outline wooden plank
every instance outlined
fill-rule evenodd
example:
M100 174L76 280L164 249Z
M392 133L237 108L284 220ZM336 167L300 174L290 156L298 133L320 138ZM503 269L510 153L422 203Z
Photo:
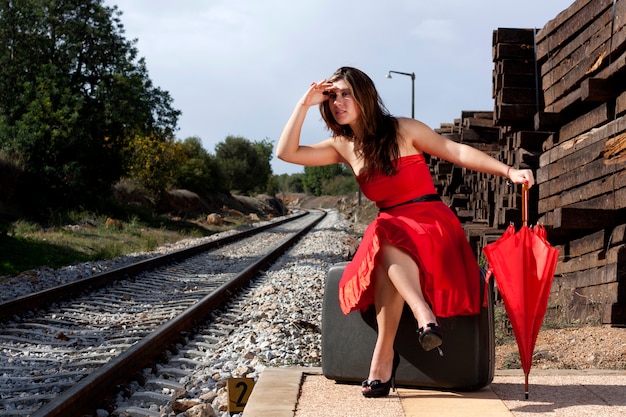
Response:
M571 274L575 272L585 271L603 266L601 257L603 253L600 249L591 253L586 254L569 259L560 259L555 270L555 275ZM582 286L594 285L596 284L585 281ZM574 284L570 282L567 284L571 285Z
M545 41L551 40L555 41L550 45L550 48L556 48L560 43L551 37L558 28L564 24L584 7L593 0L576 0L567 8L559 13L556 17L545 24L543 28L538 31L536 35L536 42L539 44Z
M616 77L621 75L625 71L626 63L626 51L618 57L611 60L613 61L605 68L600 70L596 75L597 77L602 78ZM619 33L623 33L624 37L626 37L626 30L623 30Z
M604 44L612 36L613 22L612 10L608 9L605 13L593 21L589 22L589 25L572 40L551 51L549 57L539 65L541 75L546 76L550 73L560 68L561 73L545 79L546 83L544 87L549 86L561 76L570 69L578 65L585 56L585 51L588 56L591 52L596 50Z
M626 187L617 188L615 187L609 187L609 189L606 193L594 198L576 203L571 206L573 208L589 208L607 210L622 210L626 208ZM624 220L620 218L619 220Z
M504 59L497 62L495 66L494 66L497 74L503 74L501 73L512 74L530 74L534 76L535 72L535 64L534 60L530 59L526 60L510 59Z
M615 227L611 232L609 236L608 243L609 247L613 247L612 246L626 243L626 224L622 224Z
M589 40L582 39L578 42L569 44L563 48L568 52L557 52L560 58L552 57L540 66L541 82L542 87L545 92L544 97L546 104L550 104L564 95L572 91L583 78L596 72L609 63L607 59L611 52L612 45L610 41L612 34L611 15L609 10L601 21L594 22L590 30L594 29ZM602 26L596 30L595 26Z
M606 137L599 140L581 142L582 144L577 152L569 152L564 155L556 163L556 159L549 164L542 164L542 159L546 152L540 156L539 163L540 168L537 171L536 175L538 183L542 184L550 180L555 179L568 173L576 171L588 164L594 161L602 158L602 153L604 149L607 138ZM579 138L583 136L587 138L592 137L589 135L581 135Z
M604 44L596 50L590 52L586 51L581 51L582 55L578 64L573 67L564 64L557 69L541 77L541 84L544 92L543 96L545 105L550 105L558 99L578 88L581 80L590 75L597 72L607 55L608 45ZM550 81L554 78L554 82Z
M560 207L554 210L553 229L563 228L568 230L585 231L595 231L609 227L615 226L615 219L612 211L608 210L590 209L579 209L567 207Z
M626 16L626 3L622 0L616 0L615 7L615 16L614 29L614 33L622 30L626 25L626 21L623 16Z
M452 172L453 165L454 164L443 161L439 161L434 165L433 170L435 175L440 175L444 174L444 175L448 174Z
M613 116L609 111L608 103L603 103L587 113L584 114L563 126L559 132L559 141L565 141L570 139L594 128L607 123Z
M506 87L499 90L496 95L496 105L509 104L537 104L538 97L535 90L534 86L531 88L510 88Z
M534 37L535 33L534 29L516 28L499 28L493 31L492 44L504 43L533 44L534 42Z
M568 109L576 104L581 101L581 92L580 88L576 88L571 92L563 97L548 105L545 104L544 111L549 112L554 112L559 113L564 112Z
M626 22L625 24L621 18L622 26L615 32L614 31L608 42L607 41L610 53L605 59L606 68L600 70L597 74L598 77L603 78L609 78L618 74L621 67L619 63L617 67L612 66L614 61L619 61L618 56L623 53L626 48ZM622 5L621 9L624 9L620 12L626 15L626 5L621 3L617 3Z
M588 78L581 82L581 100L584 102L604 102L616 97L618 93L612 79Z
M619 294L620 294L620 287L622 291L621 295L618 295L618 302L610 304L604 304L601 313L601 324L606 325L619 325L623 326L626 322L626 304L622 301L625 297L623 294L624 291L624 285L618 285L616 291Z
M481 148L486 151L490 151L490 152L494 150L494 142L496 145L495 151L497 149L498 136L499 138L498 132L492 129L465 129L461 135L461 142L466 143L471 143L471 145L477 148Z
M619 164L626 162L626 132L622 132L621 134L611 137L606 143L605 149L603 153L603 157L607 160L607 163L612 164L614 168Z
M616 116L621 116L625 114L626 114L626 91L621 92L616 99L616 108L615 110Z
M597 305L597 304L606 305L610 305L616 303L618 300L619 289L620 283L616 281L607 283L576 288L575 294L575 302ZM607 319L605 311L602 319L604 323Z
M493 122L493 112L489 112L489 118L484 118L468 117L463 119L463 127L467 129L479 127L488 128L494 128L494 132L495 130Z
M548 137L552 135L552 132L533 131L521 130L513 134L513 148L523 148L531 151L535 151L540 152L543 147L543 143Z
M534 45L532 41L528 44L514 43L498 43L492 47L492 59L496 61L504 59L530 59L534 60Z
M565 192L537 200L537 210L540 215L545 215L545 213L552 212L559 208L573 208L607 210L621 210L626 208L626 177L623 171L605 180L601 179L570 189ZM553 215L546 218L546 224L555 225L555 220ZM539 185L539 190L543 187Z
M560 235L560 233L553 234L553 225L554 211L541 211L541 207L540 204L538 205L540 214L537 223L545 226L550 232L551 236ZM563 242L563 239L559 240ZM541 201L538 202L541 203ZM568 237L569 239L569 234Z
M623 244L612 248L607 251L600 250L577 257L565 260L560 259L555 274L555 279L561 287L572 288L580 288L615 282L619 282L620 274L620 270L619 266L626 255L626 248ZM556 275L564 276L557 280ZM577 272L585 272L586 270L587 274L581 274ZM598 274L591 273L592 271L597 273Z
M483 119L490 120L493 118L493 111L487 111L483 110L479 111L473 111L463 110L465 111L461 111L461 118L463 121L463 126L464 124L464 120L467 118Z
M451 140L456 142L460 142L461 141L461 137L459 133L442 133L442 137L443 136Z
M517 74L503 73L501 74L495 74L494 79L494 87L496 91L503 88L536 88L536 80L534 74Z
M539 189L539 199L547 198L551 196L560 194L562 192L575 187L583 183L595 180L615 174L626 169L626 163L610 164L603 158L601 158L583 165L578 169L573 170L550 180L542 183Z
M562 115L558 112L551 112L540 111L535 114L534 119L534 129L537 131L549 131L553 132L557 131L563 123Z
M538 165L539 154L536 152L532 152L523 148L515 148L513 153L515 160L515 165L519 168L529 168L534 170Z
M603 251L606 245L605 241L606 237L604 229L598 231L577 239L572 240L566 245L565 254L565 259L573 258L596 251Z
M449 124L441 123L439 128L435 128L434 131L440 134L454 133L454 128L452 124Z
M542 154L540 158L540 167L545 167L547 165L576 152L599 141L607 139L626 131L626 117L620 117L602 126L581 134L566 141L561 141L558 145Z
M560 207L560 195L550 195L552 196L540 199L537 203L538 211L540 215L546 215L547 213L551 213L549 217L548 215L545 220L542 220L544 223L553 227L554 225L554 210L558 207ZM542 188L541 186L538 188Z
M574 309L576 305L583 306L591 306L594 310L598 310L602 324L626 324L626 304L619 302L624 297L623 286L619 284L623 279L623 261L604 267L587 270L561 276L554 280L549 303L563 303ZM593 277L603 277L616 276L615 280L607 283L575 287L562 285L572 279L572 276ZM585 308L577 308L578 312L573 311L575 317L580 314L580 320L588 320L589 311Z
M559 205L556 207L588 208L606 210L615 210L624 208L625 201L620 203L616 199L620 192L626 192L626 190L622 190L626 185L626 171L621 171L612 176L596 180L574 187L562 192L559 196ZM615 222L615 218L611 218L611 221ZM591 222L593 219L586 219ZM554 225L556 227L556 219Z
M555 134L554 134L550 136L544 141L544 142L542 146L542 150L545 152L551 149L555 146L557 141L558 141L558 137L555 138Z
M602 60L594 64L608 65L596 72L594 77L607 79L612 77L614 78L623 77L626 70L626 53L623 53L618 57L613 56L626 48L626 27L624 27L617 33L615 33L609 42L612 52L609 54L602 55ZM567 94L551 103L546 104L544 111L555 112L562 112L572 107L581 102L582 94L579 86ZM626 14L626 5L622 5L623 13ZM617 3L619 8L622 3Z
M534 115L537 110L537 106L528 104L502 104L495 107L494 124L495 126L515 124L517 122L524 122L529 125L532 125L534 119Z
M585 0L576 2L575 6L562 15L556 16L561 19L561 24L549 23L553 30L542 30L536 35L537 43L537 56L539 60L543 59L555 45L560 45L571 39L587 25L612 6L613 0L597 0L589 1ZM551 43L546 43L542 42L543 38L549 36ZM547 24L544 29L548 26Z

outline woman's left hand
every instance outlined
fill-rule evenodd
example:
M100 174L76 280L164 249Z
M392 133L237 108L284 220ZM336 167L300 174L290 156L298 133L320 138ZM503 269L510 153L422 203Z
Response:
M519 184L527 184L530 189L535 183L533 172L529 169L520 169L510 168L507 175L509 180L514 183Z

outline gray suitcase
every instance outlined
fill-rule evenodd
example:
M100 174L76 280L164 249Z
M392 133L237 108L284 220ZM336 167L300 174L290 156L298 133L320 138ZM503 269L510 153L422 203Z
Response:
M495 351L493 307L493 280L489 281L488 291L484 291L484 271L476 279L481 279L481 294L486 294L487 300L483 302L480 314L473 316L460 316L448 318L438 318L438 322L444 332L443 357L437 349L427 352L421 348L416 331L417 324L409 308L405 305L394 347L402 359L396 373L396 385L410 387L465 391L477 390L490 384L493 379L495 367ZM373 307L363 314L357 311L344 315L340 309L338 297L338 285L346 263L340 263L331 267L328 273L323 301L322 324L322 370L325 377L343 383L359 383L367 378L372 354L376 338L375 312Z

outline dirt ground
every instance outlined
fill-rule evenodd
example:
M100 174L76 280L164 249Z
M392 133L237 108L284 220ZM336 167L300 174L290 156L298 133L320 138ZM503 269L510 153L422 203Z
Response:
M542 329L539 333L535 347L532 365L533 369L599 369L626 370L626 328L621 328L605 326L587 326L583 327L558 329ZM513 339L496 347L496 369L521 369L517 345Z

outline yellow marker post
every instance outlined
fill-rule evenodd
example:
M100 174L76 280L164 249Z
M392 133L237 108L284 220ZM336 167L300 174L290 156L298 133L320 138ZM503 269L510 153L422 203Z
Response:
M251 378L229 378L227 381L227 391L229 400L228 403L228 412L239 412L243 411L254 386L254 380Z

